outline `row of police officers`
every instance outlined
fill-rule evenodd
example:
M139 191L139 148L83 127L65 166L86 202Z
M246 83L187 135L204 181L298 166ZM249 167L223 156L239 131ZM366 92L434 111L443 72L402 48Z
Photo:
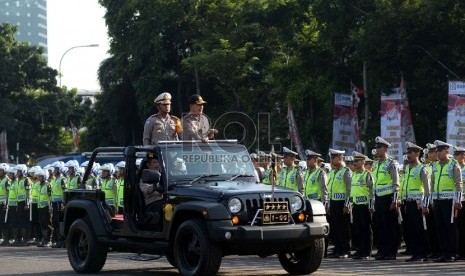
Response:
M410 257L405 261L414 262L426 261L428 254L432 252L437 262L451 262L460 257L465 257L465 213L461 207L465 200L462 191L462 174L465 174L465 149L453 146L437 139L424 150L419 146L410 142L405 143L407 151L404 164L400 166L387 152L391 144L381 137L376 137L374 154L376 162L367 166L366 162L372 160L355 150L352 154L350 169L344 161L344 151L329 149L331 169L327 174L321 165L321 154L309 150L305 151L307 168L301 171L295 161L298 153L283 147L283 165L281 169L278 162L268 167L264 174L263 182L267 185L271 183L299 191L310 199L320 200L326 207L334 250L327 257L348 258L351 250L351 238L356 251L351 258L358 259L370 259L373 245L372 229L376 234L376 245L378 249L375 260L395 260L399 246L399 232L402 228ZM454 148L454 159L448 152ZM420 159L421 152L425 152L425 157Z

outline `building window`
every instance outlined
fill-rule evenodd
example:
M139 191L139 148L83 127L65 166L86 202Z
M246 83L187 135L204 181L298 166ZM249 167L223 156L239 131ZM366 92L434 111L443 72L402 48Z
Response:
M5 6L9 6L9 2L7 2L6 1Z
M18 13L17 11L16 16L18 16L19 18L20 14L19 11Z
M27 17L30 17L31 14L29 13L27 13Z
M31 32L28 32L27 35L30 36L31 36Z
M9 12L6 12L5 15L8 16L9 16Z

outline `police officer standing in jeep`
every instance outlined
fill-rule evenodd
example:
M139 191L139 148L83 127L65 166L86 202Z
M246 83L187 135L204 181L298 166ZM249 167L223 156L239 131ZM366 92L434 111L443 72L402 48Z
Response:
M178 140L182 130L180 119L175 116L169 114L171 110L171 94L167 92L164 92L157 96L154 102L155 102L158 112L158 113L150 116L146 121L144 126L143 139L143 145L154 145L158 143L158 141L171 140Z

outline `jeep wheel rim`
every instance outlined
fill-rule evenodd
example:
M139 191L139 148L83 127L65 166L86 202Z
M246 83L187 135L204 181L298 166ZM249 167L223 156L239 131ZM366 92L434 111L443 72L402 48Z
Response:
M74 241L74 255L81 261L85 261L88 255L88 241L87 237L84 232L80 231L82 232L77 233L76 237Z
M181 244L183 245L180 249L180 256L184 267L188 268L190 270L195 270L198 266L200 261L201 255L201 247L199 238L196 233L191 232L193 231L188 231L183 234Z

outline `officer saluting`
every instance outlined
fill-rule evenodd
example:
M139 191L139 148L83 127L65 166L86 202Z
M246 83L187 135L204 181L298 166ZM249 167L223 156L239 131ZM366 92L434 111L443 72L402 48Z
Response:
M370 212L373 212L373 180L371 172L365 169L365 161L368 157L358 152L354 151L352 152L354 170L352 174L350 195L353 206L352 210L353 212L353 223L356 230L355 232L358 243L357 251L353 257L353 259L369 259L371 254L372 237L371 220Z
M392 145L379 136L375 138L376 148L376 155L378 159L374 164L373 175L375 182L374 188L375 192L375 205L376 219L375 224L379 239L378 248L378 253L375 260L395 260L398 248L397 231L397 209L398 201L397 196L399 189L398 163L387 155L387 149Z
M343 163L343 157L344 151L329 149L332 169L329 174L328 181L328 186L329 208L327 211L329 218L330 227L333 234L334 246L334 252L327 257L338 258L348 258L350 247L349 243L350 239L349 205L350 194L351 190L351 172Z
M435 261L442 262L451 262L455 261L458 248L457 231L454 219L455 211L461 209L462 185L462 179L460 167L454 159L450 158L448 151L451 145L437 139L434 143L437 148L438 161L433 164L431 180L432 186L433 211L435 215L436 226L441 256Z
M404 188L406 223L409 227L412 253L412 257L406 260L407 262L418 261L426 261L428 250L428 239L426 229L426 221L425 217L428 213L428 209L430 192L430 188L427 169L424 165L419 162L420 151L422 151L422 148L408 141L406 144L408 164L404 168Z
M158 113L150 116L146 121L144 126L143 139L143 145L154 145L158 143L158 141L171 140L178 140L180 134L182 130L180 119L174 116L169 114L171 110L171 94L167 92L163 92L154 101L157 107Z

